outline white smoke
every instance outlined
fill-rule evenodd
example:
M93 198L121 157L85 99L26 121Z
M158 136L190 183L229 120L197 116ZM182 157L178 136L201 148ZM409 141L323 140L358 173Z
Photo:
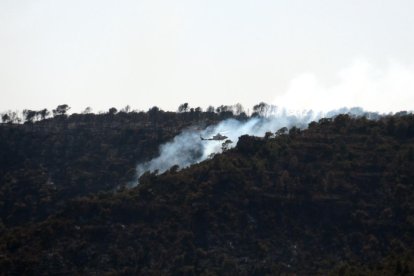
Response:
M359 106L367 110L382 112L395 112L405 110L409 111L413 109L414 97L414 65L408 65L392 60L383 66L374 65L365 59L361 58L355 60L348 66L333 75L333 82L326 83L313 73L304 73L298 76L291 81L285 94L279 97L275 101L276 104L294 110L310 109L327 111L345 106L349 107L354 106Z
M315 74L305 73L292 80L285 94L275 100L275 104L288 109L279 109L271 108L271 114L265 118L252 118L243 122L232 119L225 120L216 125L200 130L189 129L176 136L172 141L161 146L159 156L137 166L137 178L147 171L162 173L177 164L181 169L202 161L217 153L221 153L223 140L201 140L199 136L209 138L219 133L228 137L232 142L229 147L236 146L239 137L245 134L257 136L263 136L267 131L274 132L283 127L289 128L295 126L303 129L312 121L318 120L323 117L331 117L346 112L360 117L364 112L362 108L339 108L345 106L361 106L365 109L381 112L401 111L405 110L410 112L413 108L414 98L414 70L412 66L404 65L395 61L390 61L385 68L374 66L363 59L356 59L351 65L337 73L334 82L330 84L326 84L319 80ZM367 113L369 118L376 118L379 114L373 113ZM319 110L321 112L305 111L299 112L291 110L307 110Z
M214 154L221 153L224 140L202 140L201 137L206 138L210 138L219 133L228 137L232 142L228 148L234 147L237 143L240 136L244 135L263 136L269 131L273 133L284 127L289 128L295 126L299 128L306 128L309 123L324 117L331 117L343 113L350 113L357 116L363 115L364 111L359 108L354 108L350 109L344 108L343 109L332 111L325 113L315 113L312 111L306 111L299 113L289 113L283 109L267 117L257 117L251 118L246 121L240 121L233 119L228 119L204 129L187 129L178 135L171 141L160 146L159 156L147 162L142 163L137 166L137 180L131 184L136 185L140 176L147 171L161 173L176 165L181 169L205 160Z

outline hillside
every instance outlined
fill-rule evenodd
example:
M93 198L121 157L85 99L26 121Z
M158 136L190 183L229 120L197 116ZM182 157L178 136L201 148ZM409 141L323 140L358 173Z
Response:
M166 112L154 108L147 112L120 112L116 114L74 114L68 117L62 115L36 122L28 121L24 124L15 124L5 123L0 125L0 218L5 226L15 226L42 219L55 212L69 199L104 191L112 191L135 179L135 168L138 163L152 158L157 155L159 145L171 139L184 129L196 125L214 124L223 119L223 115L210 112L188 112L184 113Z
M414 273L414 115L386 117L376 121L340 115L333 119L324 119L310 124L307 130L291 129L266 138L242 136L236 147L211 159L180 171L173 168L162 175L144 174L136 188L110 191L129 177L136 161L151 158L160 143L169 139L187 124L171 125L169 132L166 125L143 134L121 122L106 121L116 130L95 134L77 124L71 129L70 120L63 123L60 130L43 132L31 126L1 128L2 146L1 176L2 224L0 240L0 270L9 274L59 274L116 273L152 275L168 274L189 275L208 275L325 274L354 275L361 274L408 275ZM37 214L32 208L52 208L43 202L48 196L54 198L65 197L57 209ZM61 151L58 146L70 143L79 151ZM87 144L89 140L102 139L99 143ZM49 185L50 175L54 182L59 184Z

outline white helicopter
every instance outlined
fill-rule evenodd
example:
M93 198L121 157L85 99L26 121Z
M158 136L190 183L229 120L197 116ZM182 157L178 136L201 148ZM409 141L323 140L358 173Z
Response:
M200 135L201 140L210 140L221 141L227 139L228 137L224 135L222 135L219 133L217 133L217 134L213 136L210 138L204 138Z

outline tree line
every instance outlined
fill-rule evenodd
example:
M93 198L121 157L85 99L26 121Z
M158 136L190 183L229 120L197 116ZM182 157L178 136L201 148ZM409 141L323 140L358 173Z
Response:
M265 117L274 114L278 111L278 106L262 102L261 102L253 106L251 116L249 111L244 108L242 104L238 103L231 105L220 105L216 107L210 105L204 110L200 107L192 107L186 102L178 106L177 113L200 114L204 113L209 114L217 114L224 118L228 118L234 116L238 116L239 118L243 118L259 116ZM1 123L17 124L24 123L31 123L48 119L54 117L66 118L68 115L68 111L72 108L67 104L60 104L55 109L49 110L46 108L39 110L24 109L22 112L9 110L0 114ZM130 106L128 105L119 110L114 107L109 108L107 112L100 112L97 114L107 114L114 115L118 113L140 113L143 111L132 110ZM166 112L156 106L152 106L146 113L151 116L156 116L157 113ZM93 114L91 107L86 107L80 114ZM79 115L75 113L72 115Z

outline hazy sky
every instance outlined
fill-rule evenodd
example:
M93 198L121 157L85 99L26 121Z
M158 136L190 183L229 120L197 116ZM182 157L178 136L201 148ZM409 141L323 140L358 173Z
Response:
M373 110L386 111L414 108L414 0L274 0L270 1L212 0L199 1L123 0L69 0L0 0L0 110L29 108L33 109L52 108L67 102L77 112L90 105L94 111L105 110L113 106L121 108L128 104L134 108L146 110L155 105L165 110L176 110L179 104L187 102L192 106L202 106L241 103L248 107L261 101L298 108L335 108L341 105L359 105Z

